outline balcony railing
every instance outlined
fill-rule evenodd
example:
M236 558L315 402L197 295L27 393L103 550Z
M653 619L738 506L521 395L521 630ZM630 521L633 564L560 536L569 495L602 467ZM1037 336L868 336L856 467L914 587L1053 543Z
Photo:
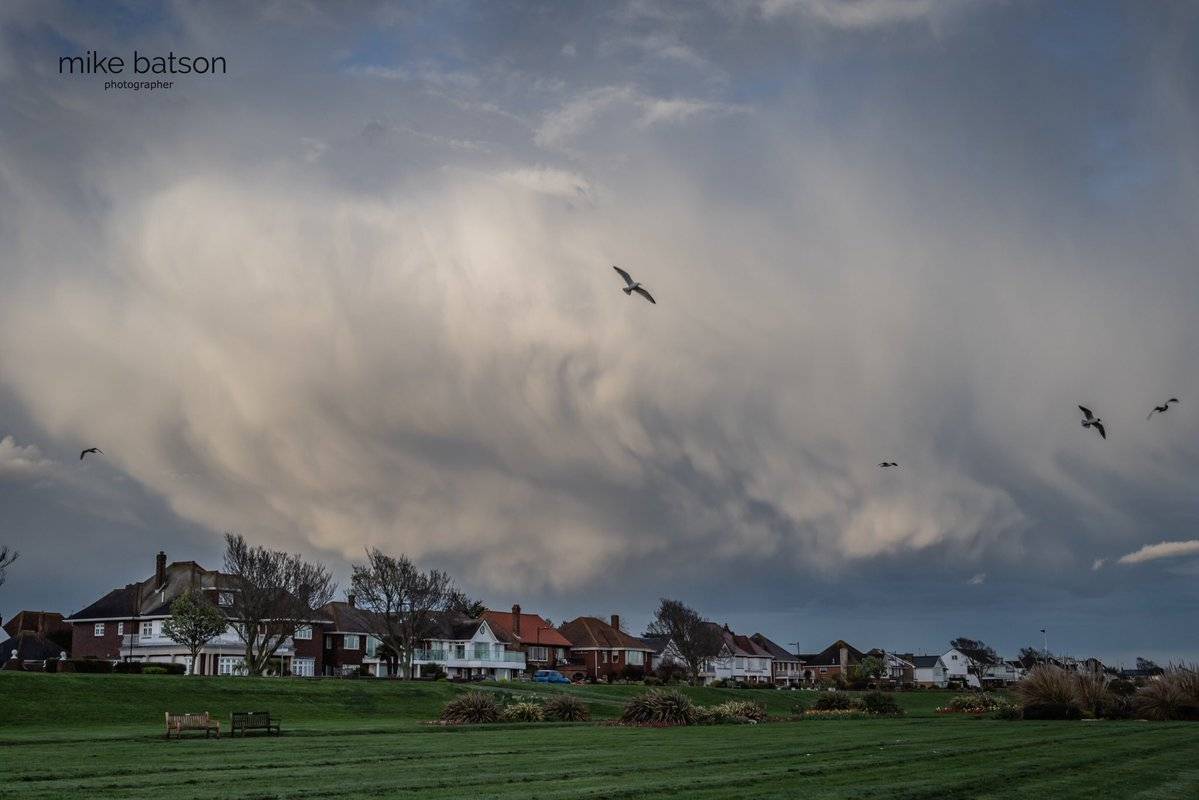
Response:
M525 664L524 654L519 652L505 651L501 653L467 651L459 655L455 651L440 649L419 649L413 651L413 661L419 661L443 663L468 661L507 664Z

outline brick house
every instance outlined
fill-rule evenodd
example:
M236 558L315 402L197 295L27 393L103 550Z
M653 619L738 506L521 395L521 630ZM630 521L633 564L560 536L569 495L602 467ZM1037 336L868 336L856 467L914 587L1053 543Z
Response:
M609 623L595 617L579 617L558 627L558 632L571 643L571 663L563 666L562 671L571 679L593 678L600 680L622 677L628 667L643 675L653 668L654 646L621 630L619 615L612 615Z
M864 656L862 652L843 640L838 640L817 653L799 654L800 660L804 662L802 675L805 683L811 684L834 679L839 675L843 675L848 679L849 668L860 663Z
M538 669L550 669L569 663L568 656L572 643L538 614L522 613L519 605L513 605L511 613L491 610L485 611L483 618L494 632L506 641L509 651L523 653L526 671L534 671Z
M772 666L772 680L775 685L786 686L797 685L803 683L802 667L803 663L798 655L787 650L760 633L756 633L749 637L756 645L772 655L773 659Z
M153 663L183 663L190 671L191 659L187 649L165 636L162 626L175 599L190 589L199 591L227 615L232 602L232 576L204 568L193 561L167 563L166 553L158 552L154 574L147 579L113 590L66 619L72 626L71 656L78 659L125 660ZM295 636L285 641L276 654L282 671L299 676L321 675L322 652L320 631L328 621L315 614L310 624L299 628ZM238 674L242 669L244 646L231 627L200 650L196 674Z

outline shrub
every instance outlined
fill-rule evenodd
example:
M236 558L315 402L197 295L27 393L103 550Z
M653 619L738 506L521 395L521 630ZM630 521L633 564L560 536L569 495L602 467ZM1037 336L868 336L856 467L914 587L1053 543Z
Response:
M144 674L153 675L163 675L170 674L170 671L167 669L167 665L159 664L148 664L140 671Z
M590 717L588 707L581 700L571 695L561 694L547 701L543 708L545 719L570 722L587 721Z
M144 670L144 666L142 662L134 661L128 661L124 662L118 662L112 665L112 672L118 674L141 674Z
M1032 669L1024 679L1017 684L1016 691L1025 709L1024 718L1029 719L1073 719L1081 716L1081 709L1078 703L1074 676L1062 669L1054 666L1038 665ZM1064 714L1067 716L1030 716L1029 709L1033 706L1037 707L1033 714ZM1063 705L1074 708L1073 712L1060 710Z
M544 711L542 706L535 702L519 702L503 707L500 717L506 722L539 722L544 720Z
M1018 705L1006 701L1000 700L993 707L990 714L991 718L1001 720L1020 720L1023 716L1023 709Z
M833 691L831 692L823 692L811 704L810 709L815 711L846 710L850 709L853 705L851 697L846 693L839 691Z
M695 707L687 696L676 690L653 689L629 699L622 714L621 721L627 723L660 723L670 725L689 725L695 722Z
M662 680L657 677L651 675L645 677L643 681L644 685L649 686L658 686L662 684Z
M862 708L868 713L874 715L899 716L904 714L904 710L899 706L893 694L886 693L879 691L871 691L862 696L861 700Z
M422 678L427 678L434 681L446 679L447 675L441 663L432 662L422 665L421 674Z
M1081 710L1075 702L1061 702L1025 703L1022 712L1023 719L1030 720L1076 720L1081 718Z
M707 725L718 724L719 720L719 716L714 707L708 707L696 706L694 714L694 719L693 724L698 725Z
M1136 691L1136 686L1133 682L1123 679L1118 678L1109 682L1107 688L1112 694L1123 697L1131 697Z
M1090 674L1079 674L1074 676L1075 702L1086 715L1093 717L1100 717L1103 708L1111 695L1107 688L1105 679L1101 676Z
M1134 700L1137 716L1151 720L1199 720L1199 675L1193 669L1172 667L1137 691Z
M760 703L742 700L734 700L717 705L711 709L720 719L730 721L736 717L755 722L764 722L767 718L766 708Z
M851 709L842 709L808 710L803 716L804 719L864 719L871 716L861 709L849 708Z
M113 672L113 665L111 662L94 659L74 659L64 662L70 665L68 671L72 671L81 673L107 674Z
M979 692L977 693L956 695L944 706L936 710L940 712L976 714L982 714L994 712L1009 704L1004 700L988 692Z
M645 669L641 666L626 664L621 671L621 678L626 681L631 682L641 681L645 676Z
M665 661L657 666L654 671L657 678L666 684L684 677L684 669L674 661Z
M444 721L459 724L476 724L496 722L500 717L500 706L492 695L479 691L469 691L449 701L444 708L440 718Z
M1136 706L1132 697L1113 693L1109 693L1103 705L1098 711L1097 716L1106 719L1112 720L1131 719L1135 717Z

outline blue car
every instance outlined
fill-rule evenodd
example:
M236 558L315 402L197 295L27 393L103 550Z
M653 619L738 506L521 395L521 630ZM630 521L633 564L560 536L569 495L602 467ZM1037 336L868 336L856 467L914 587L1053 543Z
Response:
M533 681L545 683L554 683L569 684L570 682L563 674L555 670L537 670L533 677Z

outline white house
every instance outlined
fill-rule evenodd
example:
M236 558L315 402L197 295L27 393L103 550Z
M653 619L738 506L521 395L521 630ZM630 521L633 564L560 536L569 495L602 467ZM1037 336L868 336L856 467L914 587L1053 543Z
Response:
M947 681L962 680L967 687L981 688L981 683L977 672L980 666L974 659L956 648L951 648L939 657L945 666Z
M914 682L919 685L945 688L948 684L948 671L941 655L917 655L912 658L914 669Z

